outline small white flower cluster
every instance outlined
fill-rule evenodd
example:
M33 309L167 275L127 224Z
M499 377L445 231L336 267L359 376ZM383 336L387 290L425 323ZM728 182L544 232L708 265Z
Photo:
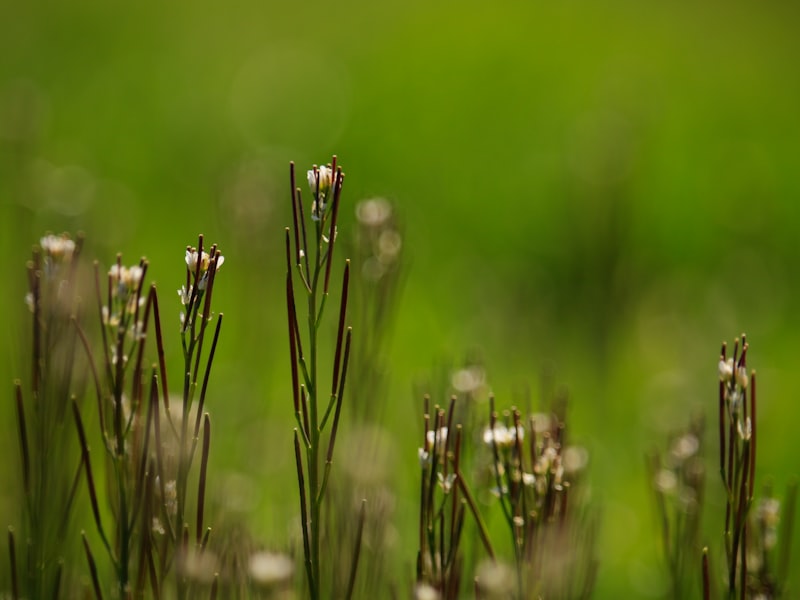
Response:
M70 238L68 234L64 233L57 236L49 233L40 239L40 246L44 254L46 271L49 273L59 263L71 261L76 248L75 242Z
M195 273L197 269L198 261L200 262L200 275L202 276L206 274L211 264L211 257L208 252L203 251L199 255L196 249L186 249L185 260L190 273ZM224 262L224 256L217 254L216 257L216 271L220 268Z
M102 306L103 323L111 327L118 327L125 316L135 314L137 307L141 307L146 300L140 293L144 271L140 265L134 265L130 267L114 264L109 270L108 274L112 299L112 306ZM141 324L134 324L131 333L135 336L141 334Z
M448 429L446 426L438 429L429 430L426 434L426 441L425 448L418 448L418 456L422 467L430 464L431 457L430 454L435 444L436 454L441 457L447 448L447 443Z
M312 220L320 220L326 208L326 201L333 183L333 173L332 169L326 166L319 167L315 166L307 172L307 177L312 197Z
M196 283L198 295L205 291L208 284L209 272L213 264L215 266L214 271L219 270L226 258L217 252L213 257L208 253L204 251L199 253L195 248L188 248L185 253L185 261L190 278L191 283L187 286L185 285L178 289L177 293L183 306L188 306L192 299ZM185 321L187 315L180 313L180 319L182 326Z
M141 284L143 273L142 267L138 265L127 267L116 264L109 269L109 275L112 285L112 295L119 297L122 302L125 302L138 291Z
M484 431L483 436L483 441L488 445L496 445L498 449L509 448L515 444L518 437L521 442L524 438L525 433L522 426L513 427L508 427L499 422L494 424L494 428L487 427Z
M749 381L747 371L744 366L740 366L734 370L734 362L733 358L729 358L726 360L719 360L718 369L720 380L726 383L730 383L735 378L735 382L739 387L747 389Z

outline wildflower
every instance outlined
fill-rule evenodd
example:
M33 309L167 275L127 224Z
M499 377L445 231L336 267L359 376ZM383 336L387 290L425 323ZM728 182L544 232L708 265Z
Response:
M451 491L453 484L455 480L455 473L450 473L445 477L441 472L437 472L437 477L439 486L443 489L444 493L447 494Z
M734 359L730 358L726 361L721 359L719 362L718 368L720 380L726 382L730 381L733 376L734 371L733 364L733 360Z
M332 184L333 174L331 168L325 166L317 167L315 166L307 172L308 182L312 196L323 204L322 208L324 211L324 202L330 190Z
M430 457L429 452L422 448L418 448L418 454L420 466L424 468L430 464Z
M65 233L58 236L51 234L46 235L40 239L40 246L47 256L59 261L71 259L75 249L75 242L71 240L68 234Z
M58 270L58 266L63 263L67 263L71 261L76 249L76 243L65 233L58 236L51 234L46 235L40 239L40 246L44 254L44 260L45 274L50 277Z
M207 272L210 266L212 257L208 253L204 251L199 255L196 249L186 249L185 261L190 272L196 272L198 260L200 261L200 272L201 276ZM216 262L216 271L220 268L224 262L224 257L220 254L215 254Z
M137 265L129 267L125 267L115 263L108 272L112 287L112 294L120 299L122 303L127 303L139 290L144 272L141 266ZM125 307L131 309L136 307Z
M738 385L742 388L747 388L749 380L746 369L743 365L736 370L736 380Z
M429 430L426 434L426 450L430 450L435 446L436 453L440 454L444 452L447 446L448 427L442 427L438 430Z
M741 439L746 441L751 439L752 433L752 425L749 415L743 422L741 419L737 420L737 431L740 438Z
M200 254L195 248L187 248L185 256L185 261L188 269L191 274L197 274L197 286L199 291L204 291L206 287L208 279L208 272L211 266L213 260L215 260L215 271L221 267L225 259L223 255L216 253L213 257L203 250ZM182 298L182 303L187 304L192 292L192 285L186 289L182 288L179 292ZM198 261L199 263L199 272L198 269Z
M520 440L524 439L524 429L520 426L510 428L500 423L495 423L494 429L486 427L483 436L483 441L488 445L494 444L499 448L506 448L512 446L516 441L518 436Z

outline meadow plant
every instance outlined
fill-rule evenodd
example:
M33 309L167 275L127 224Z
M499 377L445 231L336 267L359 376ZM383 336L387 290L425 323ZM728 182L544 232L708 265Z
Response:
M766 485L762 499L755 498L757 420L756 372L747 370L748 344L743 336L735 340L732 357L727 355L727 345L723 343L718 365L718 466L724 494L725 505L722 535L724 561L717 572L708 547L701 547L703 509L706 498L704 451L705 426L702 418L694 418L687 429L670 438L667 453L653 453L647 462L660 526L664 559L669 573L671 597L682 598L702 592L703 597L751 598L763 600L785 597L797 487L795 482L789 486L781 515L781 503L773 496L770 483Z
M653 452L647 460L660 529L662 547L669 574L671 594L675 599L698 595L702 551L702 512L705 496L704 432L705 428L703 419L698 417L692 420L687 429L672 436L668 443L667 449L664 453Z
M424 427L423 444L418 450L421 473L420 488L419 536L416 566L416 596L435 593L437 598L452 599L460 597L463 586L463 559L460 547L467 511L471 513L477 525L480 538L489 559L495 560L495 552L475 499L464 476L461 463L462 431L461 424L454 424L456 397L451 398L447 411L436 404L430 412L430 398L426 396L424 402Z
M563 411L535 414L524 418L516 407L500 414L495 411L494 398L490 397L489 422L483 433L483 441L490 453L488 481L502 513L513 551L516 579L515 598L587 598L591 596L597 571L597 559L595 554L596 520L588 507L588 492L582 484L582 473L588 461L588 453L583 447L567 445ZM496 572L488 568L486 580L476 577L476 589L480 597L494 597Z
M144 259L131 266L124 266L120 254L103 279L95 262L95 286L102 343L97 352L82 327L77 328L88 358L96 392L96 412L103 449L107 501L114 521L110 528L104 520L100 505L103 490L94 474L87 427L77 403L72 406L79 439L94 524L110 561L116 581L114 597L142 597L149 588L155 597L162 597L169 574L175 564L175 594L180 600L196 595L196 582L212 588L216 586L213 561L205 554L210 530L204 527L204 510L211 428L209 415L203 411L210 373L223 315L217 317L212 339L203 353L209 323L213 320L211 301L215 276L224 259L215 246L205 253L201 235L197 248L189 247L185 251L186 278L179 294L183 310L179 316L184 363L181 405L171 407L158 298L155 284L145 293L144 285L149 263ZM88 538L84 535L83 542L96 598L103 598L103 586ZM195 495L190 488L189 473L201 439L200 473ZM145 362L145 347L153 331L158 362L150 368ZM188 523L189 505L194 508L195 528ZM207 566L197 570L197 562Z
M63 425L74 398L81 397L85 379L76 361L77 334L74 325L80 318L81 307L77 291L79 258L83 238L72 239L68 234L46 234L34 249L32 259L27 266L29 291L24 299L31 313L31 366L29 389L24 393L21 380L14 383L20 463L22 497L20 502L22 525L19 531L9 529L8 537L13 597L58 597L68 585L63 565L75 552L63 543L72 533L71 518L82 461L72 429Z
M329 296L331 275L337 236L337 222L344 176L334 157L330 165L313 168L306 173L311 196L310 219L307 223L300 189L296 185L294 164L290 164L290 175L293 228L284 230L287 262L286 292L293 406L297 424L294 434L295 459L299 491L304 560L308 593L313 600L331 595L329 584L323 584L321 557L332 555L334 541L323 539L325 530L321 521L340 417L350 352L352 329L345 327L349 284L349 261L345 262L341 292L336 339L333 354L330 388L325 388L320 372L320 330ZM351 596L355 579L361 542L359 533L353 552L347 586L343 593L346 598ZM298 306L305 304L304 319L298 317ZM360 533L363 526L364 514L362 509L357 529ZM301 333L301 320L306 323L306 336ZM307 302L295 302L298 294ZM327 442L323 437L329 424Z
M724 595L731 599L738 598L772 599L786 595L785 583L788 570L792 527L797 493L796 482L789 486L782 520L780 515L780 503L773 497L769 486L761 500L755 501L755 485L757 438L757 403L756 372L747 370L748 343L744 335L735 341L732 356L727 357L727 345L723 343L718 365L719 383L718 392L719 469L726 501L723 535L723 543L725 559ZM704 549L702 560L704 598L711 596L715 579L709 563L708 549ZM783 526L779 533L778 525L782 521Z

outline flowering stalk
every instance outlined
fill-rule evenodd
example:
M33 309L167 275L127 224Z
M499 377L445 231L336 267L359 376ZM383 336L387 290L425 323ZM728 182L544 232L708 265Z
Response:
M490 396L490 412L489 425L484 431L483 440L491 452L490 478L494 484L492 492L497 497L511 536L517 575L517 597L524 598L544 592L543 597L588 597L593 586L596 564L593 554L594 522L580 513L580 487L575 485L588 458L585 449L565 445L565 423L559 416L542 414L529 417L527 431L520 411L514 408L499 415L494 409L494 398Z
M14 392L22 483L20 539L25 541L27 548L12 565L12 573L22 597L54 597L62 592L61 554L65 549L63 540L70 534L71 515L78 477L81 471L81 455L72 436L67 434L63 423L81 377L75 363L76 331L72 324L80 318L80 304L77 292L78 261L82 246L82 237L74 240L66 234L56 235L49 234L41 238L27 266L29 290L24 300L31 314L31 370L28 390L23 390L23 381L14 381ZM72 555L62 557L71 561Z
M144 296L143 285L148 266L146 259L130 267L123 266L120 254L107 274L105 287L101 283L99 268L95 262L95 286L102 333L102 369L98 372L90 343L82 327L75 324L89 361L97 397L97 407L103 443L107 456L107 479L113 490L114 536L108 536L101 522L97 489L92 472L88 439L78 406L73 403L73 413L79 437L87 483L96 527L114 568L118 593L123 597L130 592L133 550L137 537L142 535L138 520L143 502L140 491L144 479L145 461L139 457L149 435L149 419L143 419L141 410L146 401L144 347L155 290ZM96 575L93 556L85 537L84 544L93 579ZM128 382L131 390L125 392Z
M756 450L756 410L755 371L748 376L746 362L748 346L744 334L741 340L735 339L733 357L727 358L727 345L723 343L719 362L720 472L726 492L726 505L724 534L726 559L728 570L727 590L729 598L734 599L739 593L744 597L746 588L748 515L753 499Z
M143 284L148 265L144 259L132 267L124 267L120 255L107 274L106 285L102 285L98 267L95 278L102 336L101 368L96 366L90 342L82 327L77 329L89 360L97 397L97 407L108 472L106 478L113 491L109 498L115 518L112 535L107 534L100 517L98 490L95 486L86 431L77 404L73 408L95 523L115 571L118 596L143 595L148 576L154 593L158 598L173 560L183 566L188 545L187 503L188 475L199 440L205 395L222 319L218 317L210 348L203 354L203 344L211 316L210 307L214 276L223 259L214 245L210 254L202 251L202 235L198 249L188 248L186 252L187 284L178 291L185 309L180 318L184 355L184 390L179 425L175 424L170 413L166 367L158 299L154 285L145 294ZM196 544L202 550L208 538L202 536L210 436L210 421L206 413L204 422L200 480L197 493ZM145 346L150 326L154 331L158 362L148 377L145 373ZM178 599L187 598L189 588L182 568L177 577ZM202 382L195 422L190 426L189 418L198 381ZM93 564L88 542L84 540L87 556ZM204 369L199 368L204 355Z
M755 370L748 374L746 361L748 345L743 334L741 340L735 339L732 357L727 357L727 345L723 343L718 365L719 379L718 405L719 409L720 473L726 493L726 506L724 526L724 542L727 570L725 586L728 598L779 598L784 590L791 540L791 531L795 507L797 487L793 483L788 489L784 509L767 486L763 497L757 503L754 496L756 457L757 411Z
M351 330L345 327L349 281L349 261L345 263L330 390L327 399L319 373L318 355L319 347L319 331L328 297L337 230L336 225L344 175L334 156L331 165L314 168L308 171L308 182L312 199L310 215L310 236L307 229L300 189L296 187L294 164L289 165L294 236L287 227L285 240L287 265L286 291L293 405L297 424L295 443L298 459L296 463L300 494L306 573L310 596L315 599L322 595L320 555L322 529L320 525L321 510L331 467L343 396L350 350ZM303 343L294 287L299 288L306 298L307 343ZM332 419L326 450L321 438L332 415ZM305 466L300 458L301 439L305 454Z
M705 469L703 461L704 435L704 421L700 418L694 418L687 429L670 440L668 452L661 454L653 452L648 461L649 473L656 503L657 513L661 526L661 533L664 556L667 565L674 599L685 598L696 587L697 569L700 565L700 531L705 482Z
M419 545L416 568L417 586L428 586L437 592L441 598L450 599L459 597L463 564L460 546L467 510L471 512L477 523L481 540L488 555L494 561L495 553L473 496L461 472L461 454L462 432L460 424L453 426L456 397L451 398L448 411L436 406L429 412L430 398L425 396L423 446L417 450L421 469L419 530Z

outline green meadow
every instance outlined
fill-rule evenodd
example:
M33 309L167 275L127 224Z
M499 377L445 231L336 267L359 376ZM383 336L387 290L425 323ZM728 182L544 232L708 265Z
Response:
M66 3L1 2L0 12L0 248L4 266L0 297L1 422L0 509L2 524L19 528L20 461L12 381L30 379L30 314L25 305L27 259L45 232L83 234L85 265L97 258L103 278L120 252L125 266L148 260L147 282L158 288L167 367L181 372L178 289L186 282L185 252L201 232L226 258L214 282L214 312L225 315L205 405L214 429L208 462L207 517L214 539L293 555L297 597L304 597L286 302L285 227L293 227L289 161L294 161L306 211L311 209L305 171L336 157L344 172L331 300L321 332L326 378L334 341L344 258L351 257L353 350L373 358L380 375L368 385L349 372L330 481L365 481L382 499L381 591L410 598L416 574L424 393L446 408L455 371L478 364L485 377L480 393L468 400L477 431L488 423L490 391L498 407L547 412L553 395L565 398L568 439L589 451L583 482L598 520L594 598L670 598L670 583L646 458L699 415L705 418L706 500L702 515L702 545L708 545L721 582L724 499L716 460L719 343L747 333L747 366L758 372L758 447L755 495L771 481L779 499L800 471L797 445L800 308L800 7L788 2L522 2L272 2L114 3L80 0ZM374 197L389 200L402 242L390 297L362 296L364 271L357 255L357 203ZM476 500L502 556L513 557L494 496L484 492ZM101 574L110 572L88 510L88 493L81 483L75 531L87 530ZM471 565L483 558L478 532L468 517L462 543ZM81 407L103 471L90 384ZM78 535L63 540L64 552L90 577ZM10 589L8 546L0 546L0 597ZM800 591L800 571L793 570L785 598ZM98 308L89 287L87 323ZM473 597L469 573L462 596ZM380 319L363 317L383 305Z

